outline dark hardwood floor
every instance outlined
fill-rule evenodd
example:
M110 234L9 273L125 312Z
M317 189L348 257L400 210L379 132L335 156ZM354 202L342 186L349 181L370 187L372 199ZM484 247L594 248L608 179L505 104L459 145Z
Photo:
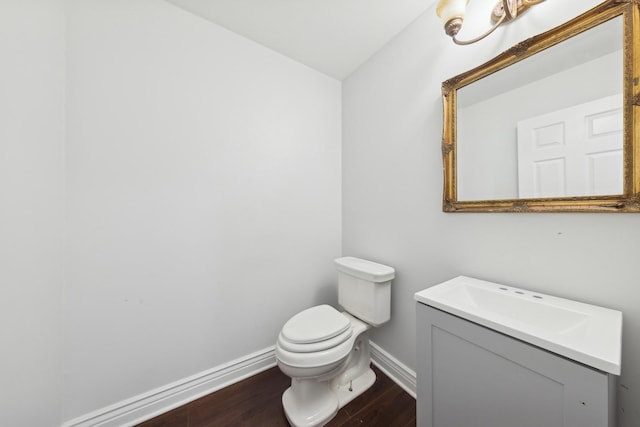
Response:
M213 427L246 426L285 427L289 425L284 414L281 403L281 395L290 384L290 380L276 367L211 394L141 424L137 427ZM378 369L373 367L377 377L375 384L367 391L340 410L334 419L327 425L333 427L370 426L391 427L407 427L416 425L416 407L414 399Z

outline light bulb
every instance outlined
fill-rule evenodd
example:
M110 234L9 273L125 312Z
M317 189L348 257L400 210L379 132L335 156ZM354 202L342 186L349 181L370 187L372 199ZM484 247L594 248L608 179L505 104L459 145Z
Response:
M470 0L440 0L438 4L436 9L437 15L441 18L443 26L446 26L447 23L452 20L458 18L462 20L464 18L466 7Z

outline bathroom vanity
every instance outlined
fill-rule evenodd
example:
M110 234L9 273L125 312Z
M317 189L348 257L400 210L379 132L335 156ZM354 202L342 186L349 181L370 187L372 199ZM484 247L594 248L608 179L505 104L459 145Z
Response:
M461 276L417 293L417 426L422 427L615 427L615 377L620 374L622 314L617 311L467 277Z

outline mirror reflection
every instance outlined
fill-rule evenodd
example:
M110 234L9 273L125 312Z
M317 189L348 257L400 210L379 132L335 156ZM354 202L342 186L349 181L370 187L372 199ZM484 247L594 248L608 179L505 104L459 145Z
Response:
M623 155L624 123L623 92L624 86L623 17L619 16L498 71L457 90L456 133L457 201L466 201L620 195L624 193L624 162Z

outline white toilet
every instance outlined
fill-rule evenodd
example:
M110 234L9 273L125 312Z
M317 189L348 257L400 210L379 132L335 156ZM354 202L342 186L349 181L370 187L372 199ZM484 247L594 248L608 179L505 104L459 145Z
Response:
M295 427L322 426L334 417L340 408L368 389L375 381L375 373L371 370L368 331L372 326L378 326L390 320L390 286L396 272L392 267L352 257L342 257L334 261L338 271L339 303L346 311L340 312L328 305L320 305L305 310L295 315L285 323L279 335L276 346L277 363L282 372L293 379L291 385L283 394L282 400L285 413L290 424Z

